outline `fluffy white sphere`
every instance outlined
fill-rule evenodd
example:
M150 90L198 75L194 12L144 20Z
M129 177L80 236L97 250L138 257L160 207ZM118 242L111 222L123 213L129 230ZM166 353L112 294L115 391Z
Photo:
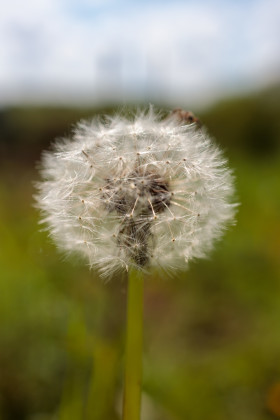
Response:
M231 203L233 180L225 160L204 129L197 128L196 123L186 125L175 116L162 120L151 109L145 113L138 113L132 121L119 116L105 118L105 122L98 118L78 123L71 139L58 140L51 151L44 153L42 160L42 181L38 185L37 204L44 214L43 222L47 223L51 235L59 247L68 252L77 252L88 260L91 267L97 267L103 275L108 276L116 271L134 266L140 269L153 266L159 266L166 270L184 267L192 258L204 257L212 247L214 240L220 237L224 229L233 219L235 205Z

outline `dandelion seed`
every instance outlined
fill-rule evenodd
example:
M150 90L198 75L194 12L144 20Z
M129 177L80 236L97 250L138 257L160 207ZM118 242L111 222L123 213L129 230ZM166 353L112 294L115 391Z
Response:
M86 258L91 266L100 270L101 274L110 276L116 271L133 267L141 270L149 266L158 265L164 269L184 267L191 259L204 257L229 224L233 222L235 206L232 202L233 178L224 158L203 128L198 129L194 121L193 114L185 114L181 119L177 111L163 121L151 108L145 113L138 113L132 121L116 115L102 123L97 119L81 122L77 125L72 137L55 143L53 151L43 154L41 174L43 180L38 184L37 205L43 212L45 222L55 242L65 251L78 253Z

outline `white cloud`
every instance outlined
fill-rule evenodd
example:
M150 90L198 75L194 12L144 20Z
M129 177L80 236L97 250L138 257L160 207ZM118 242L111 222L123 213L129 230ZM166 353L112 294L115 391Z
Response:
M11 0L3 6L4 12L0 17L0 103L24 100L77 100L84 101L142 99L150 101L163 99L171 103L183 103L211 99L221 95L223 90L265 83L280 67L280 6L278 0L259 0L254 2L232 3L219 0L207 2L202 0L195 2L171 1L146 3L110 0L106 1L72 0L27 0L24 8L21 0Z

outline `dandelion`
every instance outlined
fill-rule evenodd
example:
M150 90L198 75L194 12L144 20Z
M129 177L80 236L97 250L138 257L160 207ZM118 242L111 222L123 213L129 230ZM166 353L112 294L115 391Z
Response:
M135 275L155 266L171 273L178 268L184 268L190 260L206 256L225 229L233 220L236 206L232 203L233 187L233 178L220 151L192 113L177 110L164 120L150 108L147 112L140 112L131 120L118 116L79 122L71 138L55 142L53 151L43 154L41 173L43 180L38 185L37 205L44 214L42 222L46 223L52 237L60 248L69 253L76 253L86 258L91 268L97 268L102 276L109 277L122 270L131 271L128 308L127 357L127 374L125 387L130 389L132 394L125 393L124 418L131 420L138 418L134 407L140 404L138 387L141 370L139 351L141 347L141 312L142 280L135 279ZM139 325L138 338L131 331Z
M43 221L48 225L51 235L60 248L68 252L75 252L86 258L91 267L97 268L103 276L110 276L117 271L134 267L140 270L154 266L169 270L184 267L191 259L204 257L212 247L214 241L220 237L224 229L232 220L235 206L230 203L233 190L232 177L225 160L204 129L197 129L196 124L185 125L176 113L163 121L150 109L147 114L139 113L132 122L118 116L108 119L103 124L98 118L88 122L83 121L78 124L71 139L65 139L55 144L53 152L44 153L41 172L44 181L39 184L38 206L42 209L44 216Z

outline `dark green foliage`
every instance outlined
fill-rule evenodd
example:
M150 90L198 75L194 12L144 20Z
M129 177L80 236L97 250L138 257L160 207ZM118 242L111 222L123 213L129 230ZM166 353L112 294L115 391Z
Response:
M277 88L251 97L224 102L199 116L226 151L231 167L235 168L238 199L241 203L237 219L237 226L230 229L211 255L211 259L191 264L187 272L174 274L174 278L159 278L156 272L151 274L145 283L145 335L143 420L202 420L267 420L276 418L278 400L267 402L274 386L280 382L279 356L280 352L280 222L280 128L279 123L280 94ZM0 111L1 164L0 175L0 322L0 418L7 420L45 420L118 419L121 387L125 306L125 279L115 279L106 285L78 261L63 258L37 224L39 216L32 206L33 182L38 176L34 168L42 150L56 137L70 132L72 123L93 114L92 110L74 109L19 108Z

